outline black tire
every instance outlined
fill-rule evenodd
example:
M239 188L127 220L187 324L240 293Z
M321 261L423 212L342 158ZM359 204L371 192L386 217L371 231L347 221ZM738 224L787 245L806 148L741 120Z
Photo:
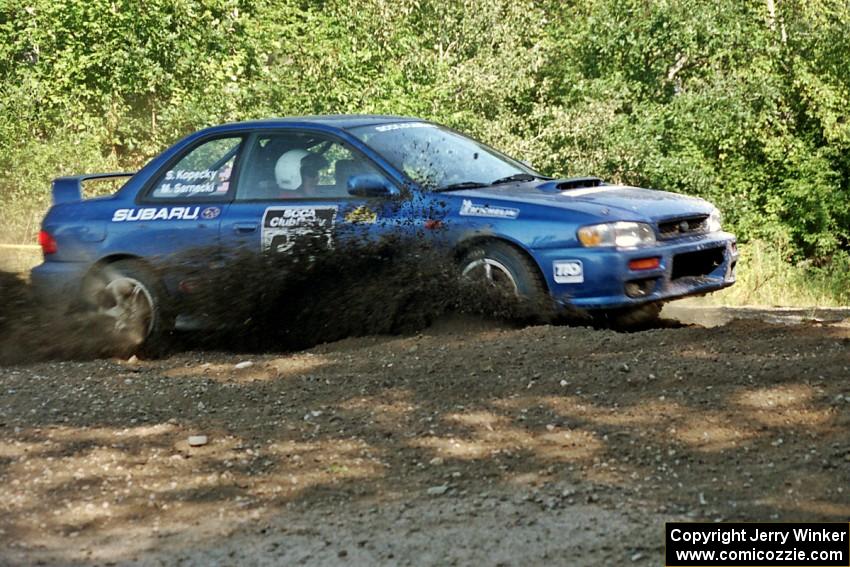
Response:
M608 324L606 325L616 329L631 330L638 330L650 327L658 321L662 306L661 302L652 302L632 307L613 310L606 310L597 317Z
M105 332L109 352L117 356L129 356L133 354L152 356L160 355L165 346L164 335L170 327L164 302L166 295L160 280L141 262L133 260L121 260L103 266L89 278L84 288L84 301L97 317L99 325Z
M537 266L526 254L510 244L495 240L488 240L475 245L465 252L461 260L460 265L461 274L465 277L484 277L507 293L512 293L520 299L536 318L544 319L552 316L552 303L547 287Z

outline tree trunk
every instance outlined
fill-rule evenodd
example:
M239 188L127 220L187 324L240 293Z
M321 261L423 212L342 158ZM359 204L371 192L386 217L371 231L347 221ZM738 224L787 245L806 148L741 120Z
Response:
M767 7L768 13L768 24L771 30L776 31L776 5L775 0L766 0ZM780 35L781 41L783 45L787 43L787 36L785 27L783 23L780 23Z

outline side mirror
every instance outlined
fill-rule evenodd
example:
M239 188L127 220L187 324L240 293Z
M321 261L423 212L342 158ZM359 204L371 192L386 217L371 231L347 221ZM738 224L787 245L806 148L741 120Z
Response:
M347 184L347 190L349 194L362 197L385 197L399 194L398 189L383 177L376 174L362 174L349 177Z

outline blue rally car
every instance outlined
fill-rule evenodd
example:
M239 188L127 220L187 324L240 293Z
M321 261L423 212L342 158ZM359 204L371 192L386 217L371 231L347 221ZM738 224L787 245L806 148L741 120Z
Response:
M449 128L415 118L363 115L285 118L229 124L201 130L179 141L134 174L102 174L57 178L53 183L53 205L44 219L39 238L45 261L31 272L31 281L42 298L83 298L120 330L133 331L141 343L181 321L180 298L187 286L179 277L162 277L152 268L157 259L199 248L287 252L305 235L327 240L328 247L353 224L367 229L357 233L371 238L392 231L418 231L454 252L465 275L485 278L527 298L549 298L556 306L630 320L656 317L663 301L719 290L734 283L737 251L734 235L721 231L720 212L707 201L683 195L606 183L596 178L553 179ZM82 199L82 185L86 180L122 176L130 178L113 196ZM91 292L93 281L100 282L97 293ZM179 313L164 313L167 304Z

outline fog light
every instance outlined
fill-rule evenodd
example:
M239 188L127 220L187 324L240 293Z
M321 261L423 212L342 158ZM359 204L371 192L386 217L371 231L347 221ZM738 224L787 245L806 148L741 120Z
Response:
M660 267L660 257L653 257L651 258L645 258L630 260L628 265L630 270L647 270L656 269Z
M648 296L654 291L656 282L655 278L649 278L651 279L638 280L626 282L624 286L624 290L627 296L631 298L638 298Z

